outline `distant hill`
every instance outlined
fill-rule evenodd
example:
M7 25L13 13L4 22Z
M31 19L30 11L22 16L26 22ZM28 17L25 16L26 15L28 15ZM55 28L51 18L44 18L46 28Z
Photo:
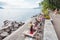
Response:
M7 4L4 2L0 2L0 9L4 9L4 8Z
M40 6L35 8L33 9L40 9L42 7Z
M0 7L0 9L5 9L2 7Z

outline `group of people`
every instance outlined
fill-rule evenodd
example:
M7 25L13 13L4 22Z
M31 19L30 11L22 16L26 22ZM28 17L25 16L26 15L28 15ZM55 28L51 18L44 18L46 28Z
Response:
M31 21L29 27L30 25L30 33L33 34L34 32L35 27L38 28L38 23L40 27L41 26L44 24L45 19L43 14L40 14L36 19L35 17L35 22L34 23L32 22Z
M52 12L50 12L50 20L51 20L51 22L53 23L53 19L55 16L60 13L59 9L58 8L54 8L52 11ZM51 10L50 10L51 11Z
M54 14L58 14L59 13L59 9L58 8L54 8L53 10Z

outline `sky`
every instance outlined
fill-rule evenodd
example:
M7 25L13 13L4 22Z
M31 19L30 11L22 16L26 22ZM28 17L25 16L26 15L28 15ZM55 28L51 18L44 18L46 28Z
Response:
M0 0L0 2L4 2L2 3L6 5L3 6L10 8L8 7L17 8L34 8L39 7L39 4L37 4L43 0ZM0 6L2 6L1 3Z

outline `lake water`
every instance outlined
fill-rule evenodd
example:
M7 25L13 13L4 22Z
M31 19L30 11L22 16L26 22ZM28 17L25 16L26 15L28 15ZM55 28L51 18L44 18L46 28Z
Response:
M34 15L39 14L41 11L41 9L37 9L29 8L7 8L5 9L0 9L0 26L4 25L3 24L3 21L6 20L10 20L19 21L17 22L22 21L26 21L27 20Z

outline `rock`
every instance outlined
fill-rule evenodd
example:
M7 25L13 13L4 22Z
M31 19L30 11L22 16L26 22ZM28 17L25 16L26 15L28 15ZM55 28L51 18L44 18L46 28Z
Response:
M9 26L8 28L4 29L4 31L9 32L10 30Z
M10 26L10 28L9 26L10 30L14 30L14 26Z
M26 23L21 22L20 21L19 26L21 26Z
M16 30L25 23L21 22L19 22L6 20L4 22L4 26L3 24L2 28L0 28L1 30L0 31L0 35L4 38Z
M0 35L3 31L4 33L4 30L0 30Z
M4 32L0 34L2 37L8 36L10 34L8 32Z
M17 27L17 29L19 24L15 23L14 26L15 27Z
M5 27L6 26L8 25L10 21L6 20L4 22Z
M18 29L19 28L14 28L14 31Z
M2 40L2 36L0 34L0 40Z
M18 27L22 26L20 25L22 24L18 24Z
M11 31L12 34L14 31Z

